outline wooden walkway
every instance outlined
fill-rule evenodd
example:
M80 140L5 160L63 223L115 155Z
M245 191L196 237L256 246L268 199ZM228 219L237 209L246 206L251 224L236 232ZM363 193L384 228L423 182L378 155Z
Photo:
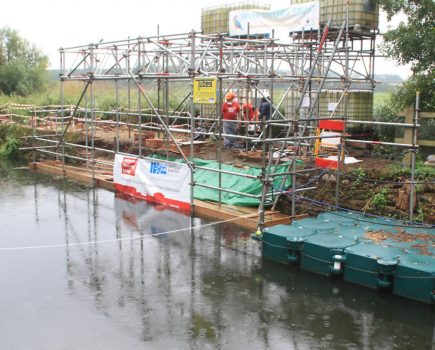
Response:
M79 167L64 165L59 161L41 162L29 163L29 168L39 172L57 176L64 176L92 186L100 187L111 191L115 191L115 187L113 181L113 175L111 169L98 169L94 170L94 177L91 169ZM194 200L193 214L196 216L216 220L223 221L227 220L232 224L254 231L257 229L258 208L254 207L249 207L235 206L198 200ZM291 220L290 216L285 215L275 211L265 211L265 227L281 224L289 224Z

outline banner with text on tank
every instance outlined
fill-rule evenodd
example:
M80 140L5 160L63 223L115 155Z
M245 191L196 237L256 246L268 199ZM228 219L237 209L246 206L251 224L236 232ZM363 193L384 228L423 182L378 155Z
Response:
M283 38L288 37L290 32L306 30L315 30L319 29L319 17L320 9L319 0L310 2L295 4L283 9L270 11L262 10L239 10L231 11L229 15L229 28L230 36L237 36L252 35L271 35L273 29L275 32L275 38Z

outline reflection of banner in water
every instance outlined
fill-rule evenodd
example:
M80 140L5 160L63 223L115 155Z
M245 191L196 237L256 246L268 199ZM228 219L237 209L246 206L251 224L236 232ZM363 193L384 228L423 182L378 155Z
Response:
M288 38L289 32L307 30L311 29L316 30L319 28L319 1L315 1L304 3L291 5L290 7L280 10L271 11L257 10L241 10L231 11L229 17L229 30L231 36L248 35L248 22L249 24L249 34L271 34L273 28L276 33L281 33Z
M190 177L191 175L189 167L185 164L161 160L155 160L141 159L134 157L116 154L113 171L115 187L117 191L127 193L135 197L143 199L152 202L161 203L179 208L183 210L190 210Z
M115 197L115 211L118 217L122 217L124 223L131 229L136 230L144 234L152 234L175 230L190 227L190 216L182 213L167 209L166 210L162 210L155 206L140 201L134 202Z

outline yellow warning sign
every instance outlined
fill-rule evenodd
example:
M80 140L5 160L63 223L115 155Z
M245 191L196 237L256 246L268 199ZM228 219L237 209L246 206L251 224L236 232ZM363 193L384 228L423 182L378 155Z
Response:
M194 103L199 104L216 104L216 98L217 93L216 91L217 81L216 77L212 77L208 78L194 78L194 93L193 97Z

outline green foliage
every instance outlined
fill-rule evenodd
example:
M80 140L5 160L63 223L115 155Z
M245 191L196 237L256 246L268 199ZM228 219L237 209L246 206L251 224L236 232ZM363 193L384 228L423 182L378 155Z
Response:
M435 55L434 34L435 12L435 2L432 0L377 0L382 9L386 11L389 21L395 14L402 13L407 16L407 21L402 22L397 28L388 30L384 36L384 43L382 47L383 52L389 57L398 61L403 64L411 64L414 75L406 82L405 82L393 96L391 101L396 111L399 111L414 104L415 100L416 91L421 91L421 101L420 108L425 111L435 111Z
M435 167L429 165L425 165L422 161L417 161L415 169L415 180L433 180L435 177ZM389 176L394 177L405 177L409 178L411 174L411 170L409 167L391 166L388 172Z
M411 63L415 73L433 71L435 67L434 59L435 55L434 34L435 10L435 3L431 0L377 0L381 7L386 11L389 20L397 13L402 12L408 17L406 22L402 22L396 29L390 29L385 33L383 49L386 54L404 64Z
M387 191L386 189L382 189L379 193L375 194L372 200L372 203L374 207L378 210L380 210L384 209L387 204L387 199L386 197Z
M414 188L415 188L415 192L418 193L423 193L425 189L425 186L422 184L416 184Z
M417 212L415 216L414 217L414 221L419 222L424 222L424 213L422 207L418 207L417 210Z
M373 100L373 105L375 108L385 103L390 99L391 93L392 92L380 92L380 91L377 86L376 89L375 93L374 91ZM384 83L381 79L382 83Z
M397 122L398 120L397 114L397 110L390 101L392 100L387 100L384 104L378 105L374 107L373 116L374 121L381 122ZM394 142L396 128L395 126L379 125L375 125L375 134L379 140L387 142Z
M13 137L9 136L8 136L5 143L0 147L0 157L5 158L14 159L18 158L19 154L19 141Z
M351 190L354 191L360 188L361 184L362 184L364 179L366 176L366 174L363 168L362 167L358 167L360 168L357 168L350 170L349 175L353 177L352 181Z
M363 168L361 167L350 170L350 174L351 176L356 177L357 182L358 181L362 181L366 176L366 174Z
M0 92L7 95L27 96L43 89L47 81L47 75L46 71L48 63L48 58L44 55L33 45L18 35L17 31L5 27L0 29Z
M420 109L424 111L435 111L435 72L433 71L426 74L415 74L402 84L396 92L392 94L390 102L393 108L398 111L404 110L406 107L414 105L416 97L416 91L420 91Z
M6 142L8 137L11 137L17 139L23 136L29 135L32 133L31 129L13 124L9 125L10 124L0 124L0 145L1 145Z

